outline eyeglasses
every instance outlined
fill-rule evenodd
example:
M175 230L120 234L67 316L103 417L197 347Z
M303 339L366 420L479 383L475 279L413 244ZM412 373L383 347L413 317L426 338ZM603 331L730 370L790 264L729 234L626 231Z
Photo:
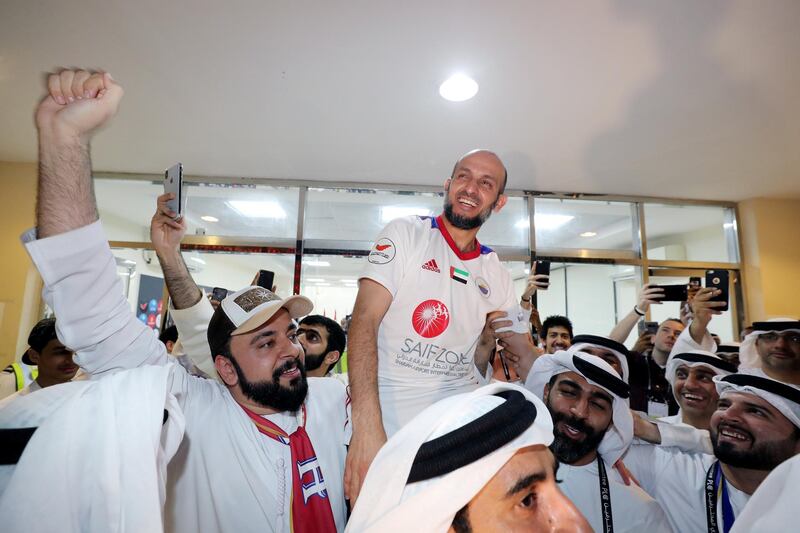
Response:
M774 332L768 332L758 336L758 339L768 343L772 343L777 342L780 337L787 343L800 345L800 333L794 332L789 332L781 334Z

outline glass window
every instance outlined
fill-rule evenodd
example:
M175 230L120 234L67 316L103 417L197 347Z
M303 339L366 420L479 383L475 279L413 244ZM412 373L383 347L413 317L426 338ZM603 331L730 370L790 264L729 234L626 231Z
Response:
M302 268L300 293L311 299L314 304L314 309L313 313L323 315L339 321L346 316L352 313L358 289L358 280L365 266L366 256L316 255L304 255Z
M529 248L529 219L526 199L522 197L508 197L507 203L499 213L493 213L480 230L478 237L479 241L501 253L521 253L527 255Z
M551 263L551 283L548 290L537 292L538 308L542 322L550 315L565 315L572 321L574 334L591 334L607 336L620 318L626 315L634 305L636 289L639 283L634 267L622 265L584 264L568 263Z
M535 202L535 218L534 222L537 250L550 249L570 249L621 250L630 251L634 250L632 207L631 203L581 200L565 200L537 198Z
M441 193L411 193L365 189L335 189L309 188L307 196L304 230L305 247L310 248L357 250L369 250L375 238L387 223L396 218L412 214L436 216L442 211L443 200Z
M217 184L186 183L186 205L187 235L202 235L247 238L247 242L294 246L297 233L298 189L263 185ZM107 179L100 178L95 180L95 189L99 212L109 239L115 241L149 242L149 230L150 220L155 210L157 197L163 193L162 183L151 181Z
M718 206L704 206L644 204L648 259L654 260L733 262L739 261L735 235L735 221L732 209Z

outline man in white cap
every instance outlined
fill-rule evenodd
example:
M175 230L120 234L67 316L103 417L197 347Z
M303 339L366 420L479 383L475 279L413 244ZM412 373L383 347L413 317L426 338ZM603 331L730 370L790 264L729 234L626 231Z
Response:
M632 446L624 458L625 464L644 488L660 502L676 531L729 531L753 492L774 468L800 452L800 389L765 377L740 373L714 377L719 397L718 408L711 417L710 432L714 455L682 452L672 447L644 444ZM646 437L653 442L659 443L658 425L649 424L656 434Z
M182 367L175 364L167 387L185 414L185 438L168 467L165 524L167 531L333 532L344 528L346 514L342 482L349 424L345 386L335 380L306 380L303 365L303 351L297 339L295 319L310 312L313 304L305 297L295 296L283 300L262 287L247 287L226 297L208 322L207 338L221 382L189 376ZM58 315L58 336L76 351L75 361L93 375L146 365L165 365L170 363L163 343L133 315L122 291L112 255L98 218L92 187L89 142L93 132L114 116L123 90L108 74L65 70L48 77L48 95L41 101L36 115L40 149L37 230L25 236L27 249L43 278L45 299Z
M701 350L672 354L668 361L665 375L672 388L673 396L681 407L676 415L659 418L659 422L674 424L687 424L702 430L708 430L711 416L717 407L718 395L713 379L715 375L724 376L737 372L736 367L722 359L714 353Z
M560 531L587 532L591 530L585 520L556 485L556 461L547 447L553 439L552 422L543 402L526 390L512 384L496 383L471 392L452 396L430 406L397 432L378 453L368 473L347 528L348 533L412 532L423 533L510 531Z
M553 419L555 437L551 449L560 462L559 475L562 490L575 504L596 531L642 531L655 532L672 531L660 505L636 485L627 485L613 466L629 446L633 437L633 420L627 401L631 389L613 368L599 357L580 352L573 346L569 350L541 356L535 361L524 386L543 399Z
M753 330L741 343L739 354L741 371L751 371L789 384L800 385L800 321L794 319L783 318L760 322L753 322Z

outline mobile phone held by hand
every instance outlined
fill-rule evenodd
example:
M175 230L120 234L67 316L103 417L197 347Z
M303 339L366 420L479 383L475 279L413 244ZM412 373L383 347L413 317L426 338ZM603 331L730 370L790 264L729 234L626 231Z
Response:
M688 285L653 285L652 287L663 289L663 297L655 296L653 297L663 301L670 301L683 302L687 301L688 295Z
M718 289L722 292L718 296L711 298L710 301L719 302L725 302L725 306L715 308L719 311L727 311L729 308L729 272L726 270L707 270L705 280L706 288L711 288Z
M213 287L211 299L220 302L226 298L228 293L228 289L217 287Z
M259 274L257 282L257 285L270 291L271 291L274 284L274 272L267 270L259 270Z
M164 193L174 193L174 198L166 204L173 212L177 213L176 220L180 220L183 215L183 210L184 202L182 196L182 179L183 167L180 162L167 169L164 175Z
M535 264L534 271L534 275L545 275L550 276L550 267L551 265L549 260L543 260L537 259Z

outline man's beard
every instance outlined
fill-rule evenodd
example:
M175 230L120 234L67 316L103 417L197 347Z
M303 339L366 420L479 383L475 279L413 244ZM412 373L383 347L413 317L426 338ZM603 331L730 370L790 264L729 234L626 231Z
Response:
M474 217L470 218L459 215L453 212L453 205L449 198L447 191L444 200L444 215L450 223L458 229L469 230L481 227L488 219L496 205L498 200L497 200L488 208Z
M262 406L275 409L279 411L295 411L299 409L305 399L308 388L305 368L302 360L288 361L275 370L271 381L249 381L233 357L230 359L236 371L242 392L246 397ZM291 380L288 387L284 387L280 383L281 374L296 364L301 375Z
M736 431L747 434L753 443L749 450L738 450L731 444L727 442L719 443L719 430L712 427L710 432L714 455L723 463L732 467L764 471L770 471L794 455L794 451L796 444L796 439L792 440L765 442L760 443L756 442L752 434L740 427L736 427Z
M547 402L553 422L553 427L554 439L550 447L551 450L558 460L567 464L572 464L598 448L605 435L606 431L599 432L595 430L582 421L563 413L557 412ZM577 441L568 437L558 430L557 425L560 421L584 433L585 437L582 441Z
M307 351L305 354L305 360L304 367L306 371L313 371L321 367L327 354L327 348L323 353L317 355L309 354Z

